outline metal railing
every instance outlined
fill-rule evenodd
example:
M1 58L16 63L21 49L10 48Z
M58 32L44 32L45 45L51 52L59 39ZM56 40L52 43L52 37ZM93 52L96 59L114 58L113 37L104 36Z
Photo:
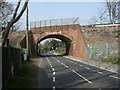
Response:
M70 18L58 19L54 19L41 21L30 22L30 28L41 27L54 26L68 25L75 24L79 24L79 18L78 17L76 18Z

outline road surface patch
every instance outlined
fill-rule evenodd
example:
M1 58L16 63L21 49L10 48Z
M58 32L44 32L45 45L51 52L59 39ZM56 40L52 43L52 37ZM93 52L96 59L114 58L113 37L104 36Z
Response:
M52 58L56 59L56 60L67 68L70 68L68 66L61 62L57 59L53 57Z
M86 67L85 68L89 70L91 68Z
M74 70L70 69L72 68L67 68L73 71L71 72L73 72L86 81L90 84L91 84L93 83L78 73ZM64 63L60 62L62 65L66 66ZM53 58L57 60L57 59L53 57Z
M90 69L91 71L96 72L100 74L102 74L104 73L96 70Z
M80 77L82 78L89 83L91 84L93 83L78 73L74 70L71 70Z
M91 71L96 72L98 71L91 69Z
M73 61L70 62L73 63Z
M83 67L82 66L81 63L79 66Z
M73 63L76 64L78 63Z
M83 63L87 65L93 66L94 67L99 68L103 70L104 70L115 73L120 74L119 72L109 68L100 66L90 63L86 62L83 60L72 58L64 56L64 58L70 59L78 62Z

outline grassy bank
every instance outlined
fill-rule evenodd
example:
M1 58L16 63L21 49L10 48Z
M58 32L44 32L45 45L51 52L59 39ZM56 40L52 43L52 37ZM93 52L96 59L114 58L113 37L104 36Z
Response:
M16 75L9 79L7 83L3 86L4 87L2 88L7 90L9 88L30 88L31 84L31 76L29 66L30 63L33 63L30 61L22 61L21 64L21 72L17 75Z
M102 61L107 63L116 64L120 65L120 57L119 59L115 58L109 58L107 59L102 59Z
M56 51L55 49L55 53L57 53L59 55L63 55L67 52L65 50L61 50L57 49Z
M120 57L119 59L116 57L110 57L106 58L94 58L96 59L91 58L90 60L99 61L103 61L101 62L113 64L120 65Z

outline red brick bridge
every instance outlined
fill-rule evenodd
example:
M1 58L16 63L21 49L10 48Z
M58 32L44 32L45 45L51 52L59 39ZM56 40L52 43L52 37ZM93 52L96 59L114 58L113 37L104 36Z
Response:
M85 43L84 38L82 33L81 28L78 21L78 18L72 18L70 19L62 19L56 20L43 21L35 22L31 22L30 26L29 37L29 44L30 52L32 56L37 55L37 47L39 43L43 40L47 39L48 38L56 38L62 40L66 45L66 52L68 55L72 55L72 56L84 58L86 54L85 49ZM23 40L22 43L24 42L25 44L25 40ZM22 45L23 48L26 45ZM53 26L53 21L54 21L54 25Z

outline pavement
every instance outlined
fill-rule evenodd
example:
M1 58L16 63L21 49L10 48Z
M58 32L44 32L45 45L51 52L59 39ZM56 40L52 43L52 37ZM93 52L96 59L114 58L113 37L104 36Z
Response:
M92 66L100 68L106 70L116 73L120 73L120 66L119 66L116 64L104 63L106 62L92 60L85 59L72 56L65 56L63 57L68 58L72 60L73 60L87 64Z

